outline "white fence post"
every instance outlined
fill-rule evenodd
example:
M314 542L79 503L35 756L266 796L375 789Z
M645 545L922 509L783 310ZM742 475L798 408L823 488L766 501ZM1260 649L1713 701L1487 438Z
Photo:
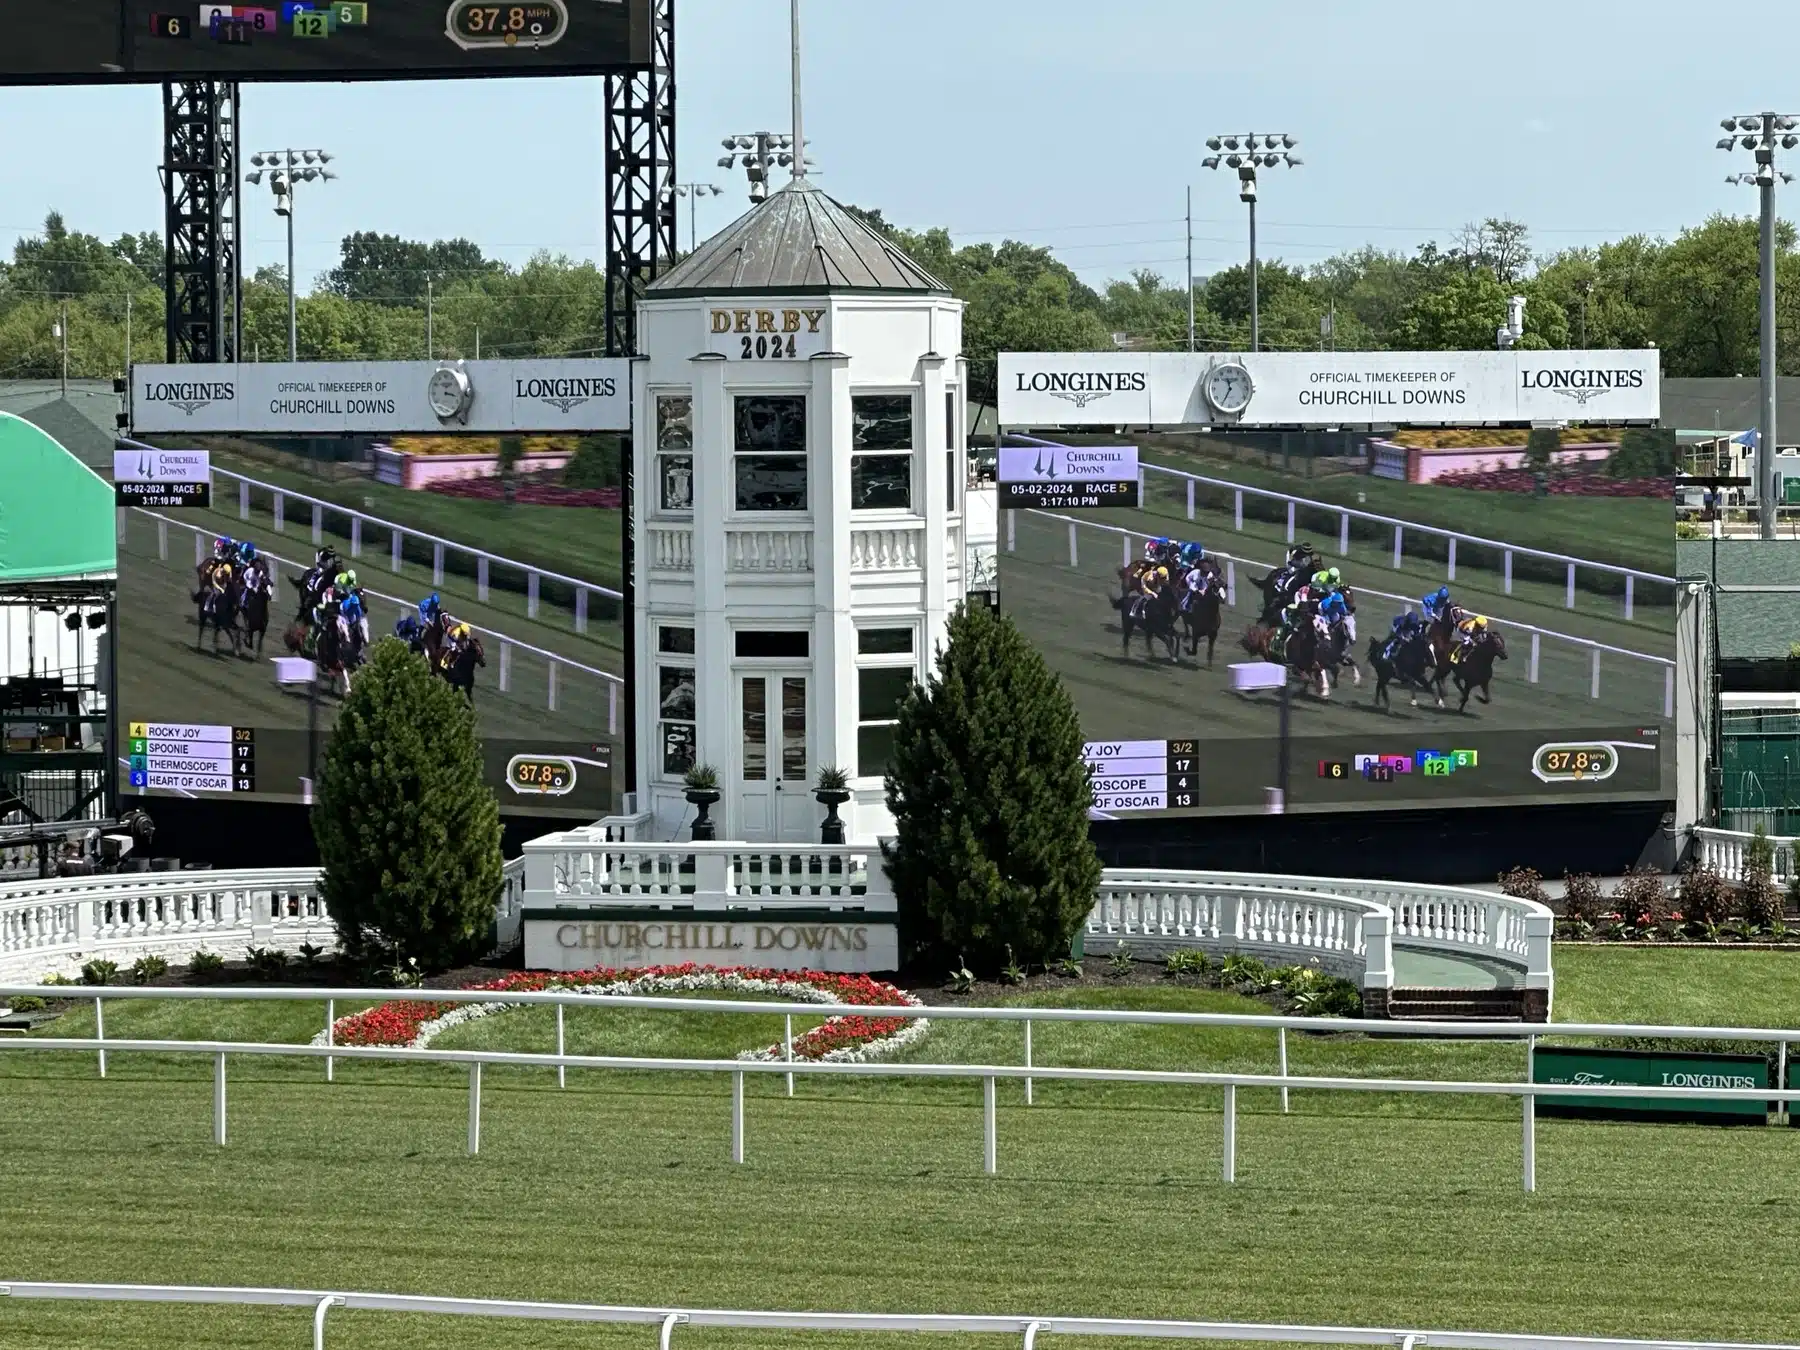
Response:
M220 1052L215 1057L213 1129L213 1139L215 1146L224 1147L227 1141L226 1053Z
M1228 605L1235 608L1237 604L1235 580L1235 560L1228 557L1226 571L1226 597Z
M199 567L205 560L205 534L197 530L194 535L194 544L195 566Z
M1784 1038L1778 1042L1778 1056L1776 1086L1779 1091L1787 1086L1788 1044ZM1778 1097L1776 1104L1776 1112L1778 1121L1783 1117L1787 1116L1789 1104L1785 1097Z
M1027 1017L1024 1021L1024 1064L1027 1069L1031 1068L1033 1063L1033 1021ZM1025 1080L1025 1103L1028 1107L1034 1104L1034 1092L1033 1079L1028 1076Z
M166 520L159 518L157 522L158 550L159 560L168 561L168 524Z
M1673 665L1665 666L1664 716L1671 719L1674 715L1674 697L1675 669Z
M577 587L575 597L575 632L584 634L587 629L588 607L588 590L584 587Z
M783 1057L786 1062L791 1065L793 1061L793 1021L791 1013L784 1016L784 1028ZM794 1075L791 1070L785 1075L786 1081L786 1095L791 1099L794 1095Z
M503 640L500 644L498 690L503 693L508 692L510 687L511 661L511 644Z
M433 587L441 587L443 583L444 567L444 544L440 541L434 541L433 548Z
M1340 556L1348 557L1349 547L1350 515L1347 511L1340 514L1339 551Z
M1069 566L1073 569L1079 567L1078 540L1078 527L1073 521L1068 524L1068 536Z
M1235 1183L1236 1145L1236 1084L1229 1084L1224 1087L1223 1124L1223 1159L1222 1170L1223 1180L1227 1183Z
M390 530L391 571L396 574L400 573L402 564L403 536L399 530Z
M1006 548L1008 552L1016 551L1016 520L1017 512L1016 508L1007 508L1006 515Z
M104 1043L105 1036L103 1006L103 1002L99 997L94 1000L95 1005L96 1039ZM97 1051L98 1075L103 1080L107 1074L106 1051L102 1048Z
M1538 683L1541 634L1535 631L1531 635L1531 644L1528 668L1528 683Z
M1457 540L1455 535L1447 536L1448 540L1447 561L1447 580L1452 581L1456 580L1456 548Z
M1394 570L1398 570L1402 567L1403 547L1403 527L1397 523L1394 528L1393 565Z
M1240 533L1243 529L1243 492L1241 488L1234 491L1234 529Z
M332 1047L335 1043L335 1000L329 998L327 1002L325 1035L327 1048ZM334 1082L334 1058L328 1055L325 1060L325 1074L327 1082Z
M557 708L557 672L558 662L553 658L548 661L547 694L547 703L548 711L555 712Z
M250 495L249 484L247 480L240 480L239 487L239 514L241 520L248 520L250 512Z
M1287 516L1286 539L1291 546L1295 539L1295 502L1290 498L1287 503Z
M558 1003L556 1007L556 1054L560 1057L565 1054L565 1005ZM557 1070L558 1084L559 1088L566 1088L566 1065L559 1064Z
M1576 568L1572 561L1567 566L1566 595L1565 608L1572 610L1575 606L1575 590Z
M1189 478L1186 482L1186 508L1187 518L1191 521L1195 519L1195 489L1193 479Z
M1634 576L1628 573L1625 579L1624 617L1628 621L1633 620L1634 596Z
M732 1074L731 1155L732 1162L741 1165L744 1161L744 1073L739 1071Z
M1513 563L1514 555L1511 549L1505 551L1503 561L1503 588L1505 594L1511 595L1513 590Z
M1523 1190L1527 1193L1534 1193L1536 1188L1535 1163L1535 1094L1528 1086L1523 1096L1523 1127L1522 1148Z
M285 496L277 490L273 495L273 528L276 533L285 533Z
M362 549L362 517L352 515L351 521L350 554L352 558L360 557Z
M1287 1028L1283 1027L1278 1029L1279 1074L1285 1080L1288 1076L1288 1051ZM1289 1088L1284 1084L1280 1090L1281 1109L1284 1114L1290 1113Z
M1121 566L1128 569L1132 563L1132 538L1127 534L1121 537Z
M470 1064L467 1144L467 1153L472 1156L479 1153L481 1122L481 1088L482 1066L479 1061Z
M489 596L489 559L485 557L477 557L477 582L478 600L482 603L487 603Z
M989 1076L983 1079L983 1109L984 1119L983 1142L983 1169L985 1174L992 1175L997 1174L997 1086L995 1077Z
M607 683L608 693L608 735L616 735L618 730L618 700L619 682L610 679Z
M1600 663L1601 653L1599 647L1594 647L1591 653L1591 698L1596 699L1600 698Z
M316 548L322 543L323 531L323 510L320 504L314 503L312 507L311 534L312 543Z

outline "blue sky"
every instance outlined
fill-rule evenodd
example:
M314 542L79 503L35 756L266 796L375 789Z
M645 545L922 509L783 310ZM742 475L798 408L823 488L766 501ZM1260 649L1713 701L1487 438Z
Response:
M1194 186L1195 270L1205 274L1242 256L1244 217L1228 175L1203 171L1201 142L1212 131L1274 130L1296 134L1304 167L1264 175L1262 253L1304 263L1365 242L1405 250L1488 214L1526 220L1540 251L1642 231L1669 235L1715 211L1753 210L1752 190L1723 183L1749 156L1714 150L1719 116L1771 107L1800 112L1800 89L1781 73L1800 40L1800 7L1775 6L1753 20L1672 0L1513 0L1500 7L1460 0L1270 0L1254 5L1182 0L804 0L806 129L826 189L906 225L948 225L959 239L1008 235L1050 245L1091 281L1145 266L1180 276L1184 187ZM335 262L338 238L359 227L423 238L465 235L512 263L540 248L594 258L601 241L599 82L515 81L245 87L245 149L322 146L338 155L339 181L301 191L298 272L306 281ZM1 248L58 207L75 227L105 235L160 227L160 90L141 88L0 91ZM741 173L715 167L723 134L788 127L787 0L678 0L679 177L727 189L698 209L703 237L746 207ZM246 188L248 263L278 262L286 245L266 192Z

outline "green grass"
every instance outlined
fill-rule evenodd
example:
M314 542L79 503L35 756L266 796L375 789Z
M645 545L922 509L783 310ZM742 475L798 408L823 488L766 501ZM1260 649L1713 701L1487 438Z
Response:
M981 1175L978 1086L803 1080L789 1101L778 1078L751 1080L745 1166L728 1162L729 1094L723 1079L572 1072L563 1092L549 1073L489 1071L480 1157L465 1156L466 1080L450 1070L344 1064L329 1088L317 1063L233 1062L229 1147L210 1146L210 1065L117 1054L103 1083L88 1056L0 1054L0 1206L8 1248L0 1277L295 1285L654 1304L1164 1316L1727 1339L1788 1339L1800 1309L1800 1248L1782 1235L1799 1201L1800 1131L1540 1122L1537 1195L1520 1193L1517 1108L1465 1097L1393 1100L1299 1092L1285 1117L1270 1093L1242 1094L1237 1185L1221 1183L1219 1094L1195 1089L1103 1089L1040 1083L1035 1107L1002 1094L998 1177ZM1800 967L1782 954L1558 949L1558 1016L1595 1017L1624 997L1633 1016L1695 1021L1743 1020L1790 999ZM0 1346L148 1350L305 1345L306 1313L0 1302ZM1179 1067L1273 1066L1270 1032L1038 1025L1037 1060ZM652 1331L333 1313L326 1342L337 1350L557 1346L644 1348ZM1293 1070L1517 1077L1518 1046L1290 1036ZM570 1048L721 1054L779 1035L778 1018L643 1014L622 1009L569 1017ZM307 1039L322 1022L322 1004L109 1006L108 1034L208 1034ZM1261 1007L1212 990L1082 988L1032 993L1035 1002L1228 1010ZM939 1021L917 1056L1019 1061L1019 1028ZM554 1034L551 1015L531 1009L466 1025L439 1042L542 1048ZM820 1338L682 1330L676 1344L709 1350L821 1344ZM894 1350L910 1340L842 1337L831 1343ZM86 1012L74 1011L50 1034L82 1034Z
M1620 946L1558 944L1553 953L1556 983L1554 1010L1556 1020L1674 1025L1729 1025L1775 1028L1800 1027L1800 952L1689 948L1664 950Z

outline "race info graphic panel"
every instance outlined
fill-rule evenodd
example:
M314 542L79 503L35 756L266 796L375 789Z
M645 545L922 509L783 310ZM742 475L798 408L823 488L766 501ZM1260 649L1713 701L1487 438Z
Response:
M256 731L249 727L160 722L133 722L128 725L129 784L137 789L165 789L184 794L207 793L256 792Z
M1086 509L1123 506L1134 507L1140 505L1140 476L1137 447L1080 447L1047 444L1024 446L1004 446L999 449L997 466L998 504L1003 507L1058 509Z
M1510 350L1505 351L1173 353L1169 352L999 353L999 421L1006 426L1356 426L1579 423L1655 423L1660 415L1660 352L1652 350Z
M466 76L595 74L648 66L651 58L651 0L277 0L246 4L167 0L0 0L7 41L0 43L0 83L96 83L208 78L228 81L406 79Z
M1084 743L1083 752L1093 786L1096 810L1105 813L1124 811L1155 811L1193 807L1197 801L1195 790L1198 779L1197 741L1191 740L1136 740L1132 741Z
M130 424L135 434L220 433L290 435L326 434L576 432L630 429L629 362L615 358L434 362L270 362L134 366L130 382Z
M161 450L149 447L115 449L113 471L116 507L208 507L211 503L211 481L210 452L206 450Z

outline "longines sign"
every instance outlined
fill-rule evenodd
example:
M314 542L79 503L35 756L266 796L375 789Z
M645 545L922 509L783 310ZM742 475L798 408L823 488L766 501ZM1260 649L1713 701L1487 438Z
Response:
M1581 422L1654 423L1660 415L1660 364L1657 350L1514 351L1321 353L1000 353L999 358L999 418L1005 426L1295 425Z
M578 971L594 967L631 968L689 961L701 964L853 972L892 970L898 967L897 928L891 923L866 922L859 918L800 922L771 913L746 921L711 921L688 919L556 919L527 917L524 922L527 967Z
M136 365L129 380L130 429L136 434L203 433L287 434L575 431L628 430L630 423L628 362L621 359L534 359L469 362L353 362Z

